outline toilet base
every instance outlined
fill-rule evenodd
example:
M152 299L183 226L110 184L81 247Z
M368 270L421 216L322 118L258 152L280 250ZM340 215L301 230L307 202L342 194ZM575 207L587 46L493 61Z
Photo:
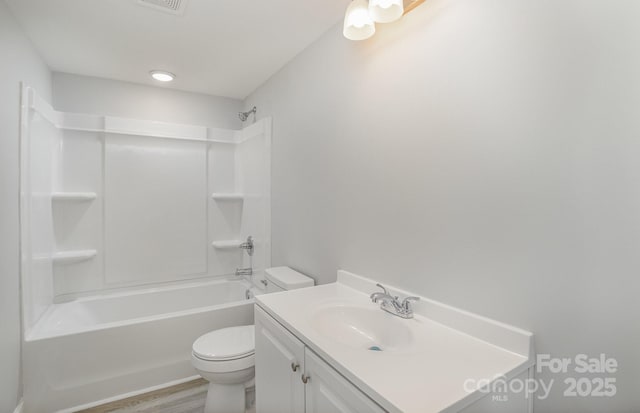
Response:
M246 404L245 397L246 390L244 384L240 384L226 385L214 383L210 383L208 389L205 405L204 413L245 413Z

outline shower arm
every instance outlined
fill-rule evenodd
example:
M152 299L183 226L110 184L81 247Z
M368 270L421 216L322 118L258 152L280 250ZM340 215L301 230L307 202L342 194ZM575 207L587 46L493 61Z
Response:
M242 122L246 121L248 119L249 115L253 114L253 120L254 124L256 122L256 118L257 108L255 105L250 111L244 112L239 112L238 116Z

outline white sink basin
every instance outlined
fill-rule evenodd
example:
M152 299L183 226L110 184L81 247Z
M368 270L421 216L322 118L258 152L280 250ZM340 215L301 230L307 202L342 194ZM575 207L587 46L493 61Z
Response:
M370 308L348 305L333 305L320 308L311 315L311 326L319 333L346 346L375 351L390 351L404 349L411 345L413 341L413 335L409 327L405 324L406 320L396 317L377 308Z

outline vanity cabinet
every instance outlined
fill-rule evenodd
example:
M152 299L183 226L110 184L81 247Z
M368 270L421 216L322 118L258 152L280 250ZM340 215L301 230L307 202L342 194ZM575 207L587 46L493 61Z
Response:
M263 310L256 305L255 314L256 341L255 346L256 368L256 413L381 413L386 412L361 391L341 375Z
M255 306L255 353L256 407L257 413L297 413L305 411L305 385L301 379L305 366L305 345L266 313Z
M306 413L352 413L359 412L376 413L385 411L309 349L306 349L305 358L305 374L308 378L306 389Z

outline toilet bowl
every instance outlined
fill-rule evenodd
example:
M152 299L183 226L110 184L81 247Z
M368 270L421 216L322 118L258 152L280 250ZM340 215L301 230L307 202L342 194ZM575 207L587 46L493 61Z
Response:
M255 333L253 325L247 325L220 329L205 334L197 339L193 344L191 361L193 365L200 375L209 382L209 386L206 400L204 413L245 413L246 403L245 392L254 385L255 361ZM278 267L265 270L265 277L266 293L283 291L313 286L314 280L287 267Z
M192 364L200 375L209 382L207 396L204 413L245 413L245 395L247 388L253 386L255 368L254 343L254 325L219 329L203 335L194 342L192 352Z

